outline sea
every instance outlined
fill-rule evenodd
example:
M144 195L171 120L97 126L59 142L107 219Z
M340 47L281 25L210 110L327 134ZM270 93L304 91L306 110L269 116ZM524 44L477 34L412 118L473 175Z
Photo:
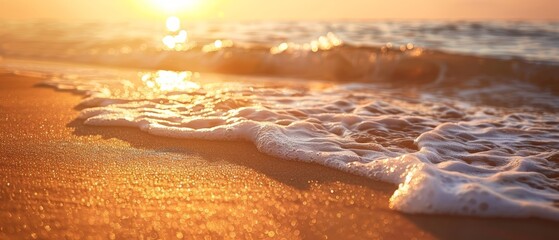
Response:
M398 186L388 204L392 209L406 213L443 214L488 217L532 217L559 221L559 22L531 21L297 21L191 22L172 17L162 22L77 22L40 20L26 21L0 21L0 66L17 74L44 78L43 86L84 94L79 117L86 125L132 127L157 136L192 139L247 141L252 143L263 153L285 160L314 163ZM36 61L70 63L66 65L42 64Z

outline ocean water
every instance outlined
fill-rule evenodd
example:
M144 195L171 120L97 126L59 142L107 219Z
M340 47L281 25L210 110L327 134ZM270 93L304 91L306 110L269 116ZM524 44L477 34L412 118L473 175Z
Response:
M0 31L0 55L7 58L23 58L142 69L131 74L105 68L3 61L0 65L19 74L45 77L43 85L84 94L80 118L88 125L133 127L151 134L168 137L252 142L262 152L282 159L316 163L373 179L397 184L398 188L390 200L390 208L409 213L447 214L500 217L536 217L559 221L559 23L553 22L299 22L189 23L167 32L162 24L142 23L118 23L3 22Z

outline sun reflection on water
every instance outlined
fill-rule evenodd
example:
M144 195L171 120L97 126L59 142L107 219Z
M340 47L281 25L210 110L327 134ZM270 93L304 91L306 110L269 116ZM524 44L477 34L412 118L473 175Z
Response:
M289 50L299 50L317 52L321 50L323 51L332 49L333 48L339 46L343 44L342 40L333 33L329 32L324 36L320 36L319 38L308 43L301 44L284 42L278 45L271 48L269 53L275 54L279 54Z
M167 30L172 32L176 32L180 30L181 24L180 19L174 16L170 16L172 17L167 18L166 23Z
M232 47L233 46L233 42L230 40L215 40L214 42L203 46L202 49L203 52L211 52L218 51L224 48Z
M145 86L155 91L162 91L166 92L175 91L194 91L200 89L200 85L191 80L198 78L199 74L194 72L186 71L180 72L160 70L156 72L141 73L141 79Z
M174 50L179 51L189 49L188 40L189 42L187 30L181 29L181 24L180 19L174 16L170 16L166 22L166 26L168 33L162 40L164 45L167 50Z

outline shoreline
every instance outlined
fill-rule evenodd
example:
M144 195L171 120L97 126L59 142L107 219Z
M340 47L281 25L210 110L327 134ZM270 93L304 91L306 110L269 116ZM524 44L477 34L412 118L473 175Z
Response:
M552 239L555 235L555 222L536 219L498 219L404 214L388 209L388 201L396 186L349 174L313 164L281 160L259 153L251 143L190 140L156 137L132 128L86 126L76 119L78 112L75 108L82 96L35 86L41 79L19 76L2 71L0 66L0 128L2 148L0 177L4 180L0 192L0 238L132 238L201 238L208 235L217 238L267 237L292 239L301 238L364 238L477 239Z

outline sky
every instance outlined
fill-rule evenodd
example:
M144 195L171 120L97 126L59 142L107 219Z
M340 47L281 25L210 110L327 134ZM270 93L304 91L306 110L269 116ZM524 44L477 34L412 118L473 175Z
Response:
M184 19L261 20L356 20L379 19L503 19L528 20L559 20L559 0L386 0L380 1L376 0L181 0L187 2L173 6L173 2L180 2L180 0L0 0L0 19L48 19L71 20L106 20L158 19L171 15L176 15Z

